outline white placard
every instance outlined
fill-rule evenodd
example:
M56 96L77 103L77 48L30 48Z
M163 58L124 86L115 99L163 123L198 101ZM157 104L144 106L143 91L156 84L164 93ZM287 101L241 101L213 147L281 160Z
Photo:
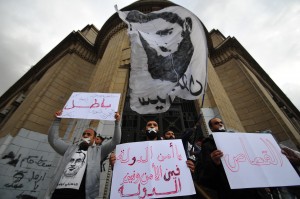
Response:
M183 146L181 140L177 139L178 140L151 141L131 143L117 145L116 152L116 162L114 166L111 190L111 199L126 198L134 199L141 198L161 198L185 195L191 195L195 194L195 191L190 171L186 164L186 158Z
M212 133L218 149L222 151L224 155L221 159L224 168L230 185L231 189L249 188L256 187L272 187L285 186L300 185L300 179L294 168L292 166L287 158L281 152L280 148L271 134L247 133Z
M78 92L74 92L71 96L62 110L62 114L58 117L65 118L75 118L86 119L109 120L115 120L114 117L116 111L117 113L120 98L120 94L116 93L92 93Z

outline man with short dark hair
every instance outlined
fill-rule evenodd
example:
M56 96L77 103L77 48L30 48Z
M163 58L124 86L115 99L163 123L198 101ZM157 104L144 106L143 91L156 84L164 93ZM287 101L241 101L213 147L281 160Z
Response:
M149 141L161 140L160 136L159 135L159 127L157 122L153 120L149 120L146 124L145 129L146 136L146 140ZM186 163L187 166L193 174L194 170L195 172L195 165L193 161L191 160L187 160ZM115 153L111 153L110 158L109 156L109 161L113 169L116 159L116 157ZM167 198L181 199L189 199L197 197L194 195L190 195L192 196L185 196L169 197ZM169 130L164 134L164 137L167 132L169 132L170 135L169 139L175 139L175 137L174 132ZM166 140L168 140L167 138Z
M160 140L159 133L158 125L156 121L152 120L149 120L146 124L145 129L146 135L146 139L147 141L154 140Z
M163 139L166 140L175 139L175 135L173 131L172 130L169 130L165 131L165 132L163 136Z
M145 128L146 136L146 140L149 141L160 140L159 133L159 127L157 122L153 120L149 120L146 124ZM109 158L109 161L112 167L114 166L116 160L116 156L115 153L112 153ZM195 168L195 166L193 162L191 160L187 160L187 165L191 172L194 172Z
M78 144L67 143L60 139L58 134L59 132L60 118L56 118L49 131L48 138L49 143L56 152L63 156L56 170L50 186L47 191L46 198L59 199L94 199L99 196L101 160L111 152L120 141L121 137L121 131L119 122L120 120L120 116L117 112L115 115L115 131L112 139L101 146L97 146L95 143L96 133L93 129L89 128L82 133L81 142ZM59 111L55 116L61 115Z
M95 140L95 144L99 146L100 145L101 145L104 140L104 139L101 135L97 135Z
M210 119L208 123L209 127L210 128L212 132L225 132L226 130L224 125L221 119L216 117L211 119Z

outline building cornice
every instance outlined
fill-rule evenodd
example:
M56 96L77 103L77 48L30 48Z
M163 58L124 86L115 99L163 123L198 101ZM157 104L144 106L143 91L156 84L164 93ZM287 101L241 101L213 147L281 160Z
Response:
M36 64L29 69L24 75L3 94L0 98L0 110L13 98L19 93L28 89L31 84L42 77L49 68L67 54L71 54L74 53L83 59L91 63L96 64L97 60L96 52L94 46L90 42L86 40L84 36L79 33L81 32L75 32L73 31L62 41ZM79 46L85 50L79 50Z
M274 100L280 108L282 108L288 116L291 118L295 117L300 122L300 113L299 111L290 100L282 91L270 77L237 40L233 37L227 37L224 41L211 52L211 61L214 67L217 67L227 62L232 59L237 59L241 61L259 80L262 84L271 94Z

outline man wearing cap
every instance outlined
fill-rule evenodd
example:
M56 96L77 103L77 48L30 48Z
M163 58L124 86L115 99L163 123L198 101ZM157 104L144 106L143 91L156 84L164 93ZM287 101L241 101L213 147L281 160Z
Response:
M46 198L59 199L93 199L99 196L100 174L100 163L104 156L105 157L114 149L116 145L120 143L121 135L121 131L119 122L120 120L120 116L117 112L115 115L115 128L112 140L100 146L95 145L96 132L93 129L89 128L82 133L81 142L78 144L67 143L60 139L58 134L59 132L60 118L56 118L49 130L48 139L49 143L56 152L63 156L57 167L56 171L46 194ZM55 115L58 116L59 112Z

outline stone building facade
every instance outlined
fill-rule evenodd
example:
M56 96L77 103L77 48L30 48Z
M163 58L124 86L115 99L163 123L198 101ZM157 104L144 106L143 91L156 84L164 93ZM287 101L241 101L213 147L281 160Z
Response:
M60 158L49 145L47 141L47 135L56 111L62 108L72 93L77 92L121 93L119 110L122 114L122 142L129 142L143 139L143 128L149 118L157 120L162 131L171 127L176 131L177 137L185 129L195 126L195 120L201 116L200 123L205 134L210 133L206 123L210 118L217 116L222 118L227 128L241 132L253 132L270 130L278 142L283 143L295 149L300 147L300 114L297 109L260 66L234 37L226 37L219 31L214 29L206 32L209 51L208 70L208 85L206 94L203 100L189 101L176 99L168 112L157 115L140 115L130 110L129 105L128 87L130 67L130 43L127 34L127 27L115 13L107 21L99 31L94 25L88 25L80 31L72 32L23 76L5 93L0 98L0 188L0 195L6 198L43 198L46 189L55 171L56 165ZM109 139L112 135L114 122L105 121L63 119L59 135L68 142L72 142L79 137L84 128L92 127ZM151 0L140 0L126 7L121 10L139 10L146 13L174 5L171 1ZM111 175L108 163L104 163L101 175L102 198L108 198Z

